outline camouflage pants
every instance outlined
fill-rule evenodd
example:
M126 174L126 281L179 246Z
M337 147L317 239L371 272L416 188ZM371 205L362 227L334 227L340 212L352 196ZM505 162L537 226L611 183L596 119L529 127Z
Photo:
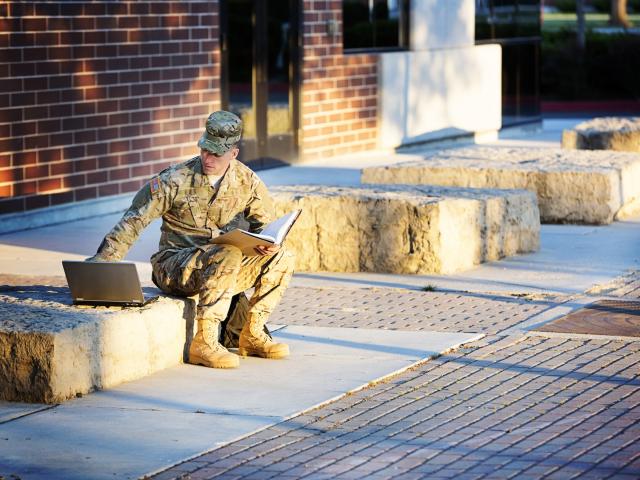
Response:
M154 284L167 293L182 296L199 295L196 319L206 319L222 322L227 318L233 296L240 294L234 306L234 310L226 326L227 333L236 340L242 327L249 317L254 317L258 321L264 323L283 295L293 273L294 265L294 254L283 246L276 255L268 256L244 256L238 248L226 245L210 245L171 252L167 255L159 254L152 259ZM242 293L251 287L255 289L250 300ZM224 343L232 347L233 339Z

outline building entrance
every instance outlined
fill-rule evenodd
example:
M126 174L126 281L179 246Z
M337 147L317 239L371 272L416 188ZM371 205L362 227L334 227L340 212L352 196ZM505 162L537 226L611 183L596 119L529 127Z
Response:
M299 1L293 0L223 0L221 4L222 92L222 107L237 114L244 121L244 132L239 159L255 168L265 168L295 161L297 154L298 111L299 107Z

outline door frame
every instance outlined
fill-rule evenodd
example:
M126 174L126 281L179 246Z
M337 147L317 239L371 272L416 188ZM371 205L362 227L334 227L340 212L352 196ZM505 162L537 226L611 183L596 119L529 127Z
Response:
M251 13L253 28L252 100L256 114L257 158L247 162L258 169L281 165L282 162L269 161L267 123L268 101L268 55L267 0L253 0L254 9ZM288 69L290 82L289 87L289 111L293 139L292 152L294 159L298 159L300 150L300 102L302 55L303 48L302 39L302 13L303 7L302 0L288 0L290 12L289 61ZM228 19L227 0L219 0L220 36L220 80L221 104L223 109L227 109L229 105L229 74L230 64L228 42Z

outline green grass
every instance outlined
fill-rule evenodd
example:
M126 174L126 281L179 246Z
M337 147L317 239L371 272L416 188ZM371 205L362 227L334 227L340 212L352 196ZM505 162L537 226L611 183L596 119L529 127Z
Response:
M544 13L542 27L543 33L546 31L558 31L564 29L568 29L575 30L576 26L576 15L573 13ZM604 27L609 26L609 15L605 13L588 13L586 16L586 23L587 29L598 27ZM630 14L628 17L634 27L640 27L640 14Z

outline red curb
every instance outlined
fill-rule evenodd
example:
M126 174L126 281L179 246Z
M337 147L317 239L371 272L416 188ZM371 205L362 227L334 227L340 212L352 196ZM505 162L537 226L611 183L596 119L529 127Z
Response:
M640 113L640 101L626 100L609 100L607 101L578 101L572 102L564 101L546 101L541 103L541 109L542 113L577 112L591 111L596 112L621 113Z

